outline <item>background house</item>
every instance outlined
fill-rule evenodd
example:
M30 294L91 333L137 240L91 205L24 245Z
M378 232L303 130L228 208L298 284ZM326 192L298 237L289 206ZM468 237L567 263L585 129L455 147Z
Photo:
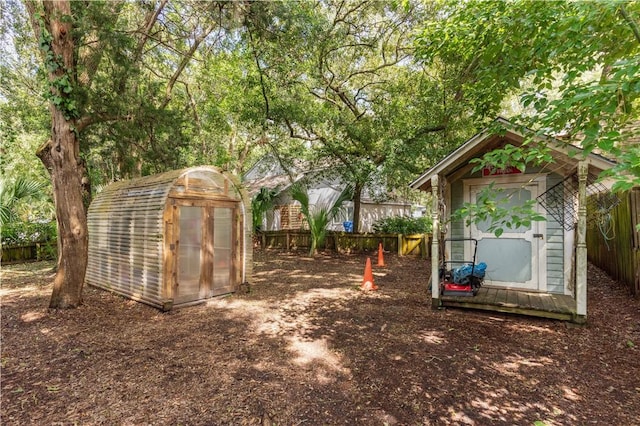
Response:
M276 195L273 201L273 208L264 216L262 229L270 231L289 229L301 229L306 225L303 219L299 203L292 199L290 190L293 184L303 181L308 185L309 202L311 206L323 205L328 206L332 205L347 185L337 176L333 176L329 169L322 169L308 170L301 164L296 166L294 170L285 170L273 156L265 156L252 167L243 177L243 183L252 199L263 187L275 191ZM392 216L411 216L411 203L392 196L386 189L364 187L361 200L360 232L372 232L374 223L381 219ZM345 231L344 222L353 221L353 200L343 203L342 212L333 221L328 228L335 231Z

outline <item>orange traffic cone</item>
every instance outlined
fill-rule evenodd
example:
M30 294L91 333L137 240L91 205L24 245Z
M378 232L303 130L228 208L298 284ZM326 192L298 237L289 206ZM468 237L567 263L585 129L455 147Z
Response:
M375 284L372 272L371 259L367 258L364 274L363 283L362 281L361 289L364 291L371 291L379 289Z
M384 267L385 266L383 252L383 248L382 243L379 243L378 254L378 262L376 266Z

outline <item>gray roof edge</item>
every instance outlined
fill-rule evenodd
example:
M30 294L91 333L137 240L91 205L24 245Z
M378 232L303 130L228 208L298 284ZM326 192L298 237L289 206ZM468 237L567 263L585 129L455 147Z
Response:
M438 174L460 154L469 150L484 140L492 135L489 131L489 126L487 126L462 144L457 148L409 184L409 187L416 189L423 185L434 175ZM613 166L617 163L597 153L589 153L587 157L589 163L603 170ZM520 136L524 136L524 134L514 128L519 127L503 117L499 116L491 123L500 123L509 131ZM555 150L568 155L565 149L556 146ZM534 131L525 127L526 130L535 134ZM576 149L581 150L581 148L571 145ZM550 136L546 136L550 139L556 139Z

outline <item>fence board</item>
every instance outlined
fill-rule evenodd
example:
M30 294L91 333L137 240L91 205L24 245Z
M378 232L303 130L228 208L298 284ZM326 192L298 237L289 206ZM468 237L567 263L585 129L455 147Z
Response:
M640 296L640 234L637 227L640 222L640 187L619 195L621 202L607 215L598 220L587 232L587 247L589 260L608 273L611 277L625 285L634 296ZM588 211L588 215L596 212Z
M426 234L419 234L406 236L395 234L382 234L335 232L330 232L326 235L325 244L319 249L327 249L342 253L363 253L376 251L381 242L385 251L407 255L428 257L429 240L430 236ZM263 231L258 239L263 248L274 248L288 250L296 250L310 248L310 232L303 230L282 230L278 231Z
M24 245L6 246L2 247L0 259L3 264L27 262L37 260L50 260L55 258L56 252L55 248L56 242L46 241L48 242L36 242ZM45 249L51 246L49 250Z

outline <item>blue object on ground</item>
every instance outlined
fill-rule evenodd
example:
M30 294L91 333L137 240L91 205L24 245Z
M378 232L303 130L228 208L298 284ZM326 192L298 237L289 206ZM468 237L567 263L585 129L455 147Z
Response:
M351 221L344 221L343 224L343 226L345 230L345 232L353 232L353 222Z
M475 265L470 264L466 264L453 270L453 279L454 283L461 284L466 284L469 282L469 278L473 273L473 276L481 279L485 276L487 265L485 262L481 262Z

